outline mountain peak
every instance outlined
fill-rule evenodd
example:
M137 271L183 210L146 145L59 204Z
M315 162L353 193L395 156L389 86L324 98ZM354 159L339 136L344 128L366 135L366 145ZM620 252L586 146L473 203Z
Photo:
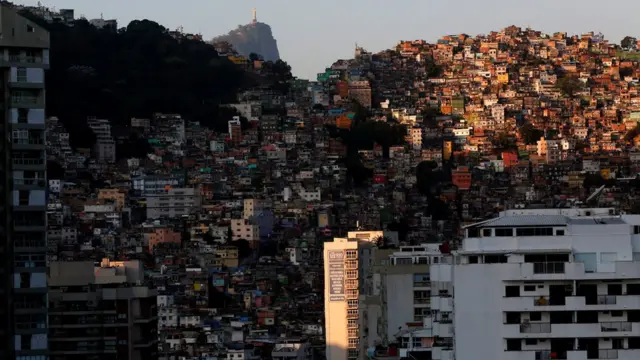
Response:
M225 41L232 45L239 54L248 57L251 53L255 53L263 57L264 61L276 61L280 59L277 42L273 35L271 28L268 24L257 21L257 15L254 8L253 21L246 25L241 25L227 34L214 38L212 42L218 42Z

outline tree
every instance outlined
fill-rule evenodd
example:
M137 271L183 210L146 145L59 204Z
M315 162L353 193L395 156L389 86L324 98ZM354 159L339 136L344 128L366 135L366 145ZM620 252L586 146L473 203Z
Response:
M255 61L262 60L261 56L253 52L249 54L249 60L253 62Z
M64 177L65 171L61 164L56 161L51 160L47 160L47 178L52 179L63 179Z
M386 249L388 246L390 242L389 238L388 237L380 236L379 237L375 239L375 243L378 248L381 249Z
M634 72L634 68L632 67L621 67L619 70L619 74L621 79L624 79L625 77L629 77L633 76Z
M632 142L634 141L636 137L640 135L640 127L636 126L636 127L630 130L625 134L624 139L625 142Z
M213 236L208 232L207 232L202 235L202 237L203 241L209 245L213 245L215 242L215 240Z
M537 143L540 138L544 136L544 132L536 128L530 123L527 123L519 128L519 133L524 142L528 145L532 145Z
M46 75L47 114L58 117L69 132L72 146L90 147L96 142L86 124L86 117L91 116L109 119L113 125L129 125L131 117L149 118L156 112L182 114L187 120L198 121L204 126L212 126L217 122L228 122L228 118L218 118L217 105L236 101L236 92L251 81L242 68L238 67L225 57L219 57L214 47L201 41L184 38L174 38L167 29L152 21L146 20L136 20L118 31L97 28L84 19L76 20L71 27L59 22L49 23L27 11L22 14L41 25L49 32L51 44L51 66Z
M556 87L562 91L563 93L571 98L573 98L576 93L581 91L584 87L584 83L577 77L573 75L567 75L557 80Z
M585 175L585 177L583 181L583 187L587 190L588 190L594 187L599 187L606 184L606 182L604 178L599 174L592 173L594 174L589 174Z
M246 239L237 239L239 240L232 241L230 245L234 246L238 248L238 253L240 258L243 259L248 257L252 254L252 250L249 243Z
M635 37L627 36L626 36L622 39L621 44L621 46L622 48L627 50L631 49L635 49L637 41Z
M513 137L506 133L500 133L492 139L495 147L503 149L509 149L516 148L516 145L515 140Z

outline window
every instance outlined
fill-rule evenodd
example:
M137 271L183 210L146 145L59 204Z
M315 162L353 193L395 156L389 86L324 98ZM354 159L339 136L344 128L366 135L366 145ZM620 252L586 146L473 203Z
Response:
M516 236L552 236L553 234L553 228L517 228L516 231Z
M31 350L31 345L32 335L23 335L25 334L21 335L21 350Z
M565 230L561 230L559 229L557 230L556 231L556 236L564 236L565 234Z
M596 272L597 268L597 258L596 253L575 253L574 258L575 262L580 262L584 264L585 272L590 273Z
M29 25L26 26L26 30L28 33L32 33L35 32L35 28L33 26Z
M507 351L521 351L522 349L522 340L520 339L507 339L506 342Z
M634 225L633 228L633 234L640 234L640 225Z
M28 123L28 116L29 110L24 108L19 108L17 112L18 114L18 120L17 118L18 123Z
M478 262L478 256L469 256L469 263L472 264L477 264Z
M528 315L530 315L530 321L542 321L541 312L532 312Z
M509 285L505 287L505 297L519 297L520 295L520 286L515 285Z
M414 274L413 283L415 287L422 287L429 286L430 282L430 278L429 274L424 273L422 274Z
M396 258L396 265L410 265L414 262L412 262L412 258Z
M27 80L27 69L23 67L18 67L17 70L17 82L26 82Z
M536 289L535 285L525 285L524 287L524 291L527 292L532 292L536 290Z
M25 190L20 190L19 193L19 204L17 205L24 206L28 206L29 204L29 191Z
M511 228L499 228L495 229L496 236L502 236L509 237L513 236L513 229Z
M537 339L525 339L525 345L537 345L538 341Z
M506 315L506 324L520 324L521 322L521 314L518 312L507 312Z
M616 261L617 259L617 253L609 252L602 252L600 255L600 262L603 263L612 263Z
M617 310L615 310L610 312L611 317L622 317L623 315L623 311Z
M29 273L20 273L20 287L24 289L32 287L31 286L31 274Z
M484 237L488 237L492 236L492 229L482 229L482 236Z
M422 308L414 308L414 321L423 321L423 318L429 315L430 313L430 309L426 307Z
M507 263L507 259L506 255L485 255L484 259L484 263L487 264L506 263Z

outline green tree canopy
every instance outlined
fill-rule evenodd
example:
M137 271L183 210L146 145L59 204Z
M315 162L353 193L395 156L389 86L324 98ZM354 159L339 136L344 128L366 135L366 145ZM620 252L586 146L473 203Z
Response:
M573 98L575 94L583 90L584 84L579 78L573 75L568 75L558 79L556 86L566 95Z
M622 39L621 43L621 47L624 49L635 49L636 47L636 41L637 41L635 37L627 36L626 36Z
M219 57L213 46L198 40L174 37L167 29L150 20L134 20L127 27L117 30L108 27L100 29L81 19L74 22L71 26L61 23L50 24L31 14L25 13L27 17L39 23L49 31L51 39L50 68L46 76L47 114L58 117L68 129L82 127L87 116L94 116L108 119L115 125L127 125L132 117L150 117L156 112L181 114L189 120L198 121L205 126L214 126L216 122L229 121L218 117L219 104L233 102L237 91L248 81L244 71L224 57Z
M534 127L531 123L527 123L519 128L520 135L524 141L527 145L531 145L536 144L539 139L545 135L543 131Z

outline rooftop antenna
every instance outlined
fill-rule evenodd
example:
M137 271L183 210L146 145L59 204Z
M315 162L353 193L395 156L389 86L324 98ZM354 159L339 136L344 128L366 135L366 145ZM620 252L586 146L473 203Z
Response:
M257 23L257 12L256 8L253 8L252 11L252 22L253 24Z

